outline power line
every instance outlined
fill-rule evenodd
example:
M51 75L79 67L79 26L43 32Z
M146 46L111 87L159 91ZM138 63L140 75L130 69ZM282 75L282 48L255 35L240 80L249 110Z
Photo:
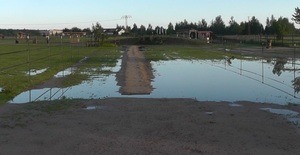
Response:
M92 21L78 22L74 22L58 23L44 23L40 24L36 23L29 24L27 23L23 24L19 23L7 23L3 24L1 22L0 25L5 26L12 26L10 25L19 26L23 26L38 25L61 25L76 24L91 23L101 22L105 22L118 21L123 20L119 18L120 19L112 19L106 20Z
M121 19L125 19L125 27L127 30L128 24L128 19L133 17L130 15L125 15L121 17Z

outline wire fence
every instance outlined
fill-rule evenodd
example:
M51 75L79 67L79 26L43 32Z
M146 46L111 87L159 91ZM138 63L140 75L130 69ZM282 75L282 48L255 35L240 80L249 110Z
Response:
M28 90L32 88L36 85L41 83L46 80L51 79L58 72L67 68L77 62L84 57L89 53L80 52L85 46L85 40L90 38L79 38L84 41L70 42L70 38L57 36L58 37L53 36L50 40L46 41L45 37L38 37L24 38L16 40L15 38L10 38L0 39L0 102L8 98L15 96L25 90Z
M225 42L232 43L249 43L253 44L262 45L262 44L266 46L270 41L273 46L290 47L292 47L297 46L295 47L300 47L300 35L298 34L293 34L289 35L284 35L279 37L276 35L232 35L218 36L218 38L217 39L223 43L227 43Z
M279 69L276 72L287 71L291 72L289 76L294 80L290 81L282 81L276 78L275 78L268 73L267 74L266 70L270 71L270 64L274 64L273 74L275 74L274 70L276 69L276 60L271 61L264 58L259 59L261 60L255 60L257 61L261 61L261 67L260 72L255 69L248 68L244 66L245 60L241 59L240 58L240 62L239 66L238 63L232 64L230 60L226 59L219 64L217 63L212 63L208 61L206 63L211 66L219 68L238 75L258 82L264 85L279 91L287 95L296 99L300 99L300 94L297 93L300 92L299 87L300 82L296 80L299 76L300 67L300 63L296 63L296 59L284 60L283 64L278 64L283 67Z

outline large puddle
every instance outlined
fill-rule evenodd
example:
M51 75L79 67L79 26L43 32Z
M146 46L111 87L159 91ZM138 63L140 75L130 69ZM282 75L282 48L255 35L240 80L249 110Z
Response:
M119 88L116 84L115 72L119 70L121 62L119 61L116 67L108 68L114 72L109 75L98 75L92 76L90 80L84 81L79 85L74 86L67 88L57 88L37 90L32 90L22 93L14 98L10 103L23 103L41 100L51 100L64 98L73 99L96 99L110 97L131 97L154 98L193 98L202 101L227 101L231 102L238 101L266 102L270 103L283 104L291 103L300 104L300 61L284 60L280 59L258 60L241 60L237 59L231 60L226 59L222 60L182 60L160 61L151 63L154 71L155 78L152 83L154 90L150 95L138 95L130 96L122 95L118 92Z

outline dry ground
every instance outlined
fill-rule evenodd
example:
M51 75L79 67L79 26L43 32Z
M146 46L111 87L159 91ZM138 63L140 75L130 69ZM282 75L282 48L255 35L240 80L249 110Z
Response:
M6 155L7 154L265 154L299 154L300 150L300 133L298 128L290 123L283 117L260 110L261 107L285 108L291 108L296 111L300 112L300 108L297 106L283 107L275 105L240 102L241 107L233 107L224 102L200 102L189 99L144 99L122 98L109 98L111 99L95 100L64 101L71 103L69 108L51 111L45 110L50 103L48 102L20 105L8 105L0 109L1 116L0 131L0 154ZM97 107L93 110L87 110L86 107Z

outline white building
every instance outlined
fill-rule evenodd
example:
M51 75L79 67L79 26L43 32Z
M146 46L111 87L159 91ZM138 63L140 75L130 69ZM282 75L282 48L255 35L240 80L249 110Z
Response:
M52 36L56 35L59 35L63 34L63 30L55 29L51 30L49 30L49 35L54 35Z

